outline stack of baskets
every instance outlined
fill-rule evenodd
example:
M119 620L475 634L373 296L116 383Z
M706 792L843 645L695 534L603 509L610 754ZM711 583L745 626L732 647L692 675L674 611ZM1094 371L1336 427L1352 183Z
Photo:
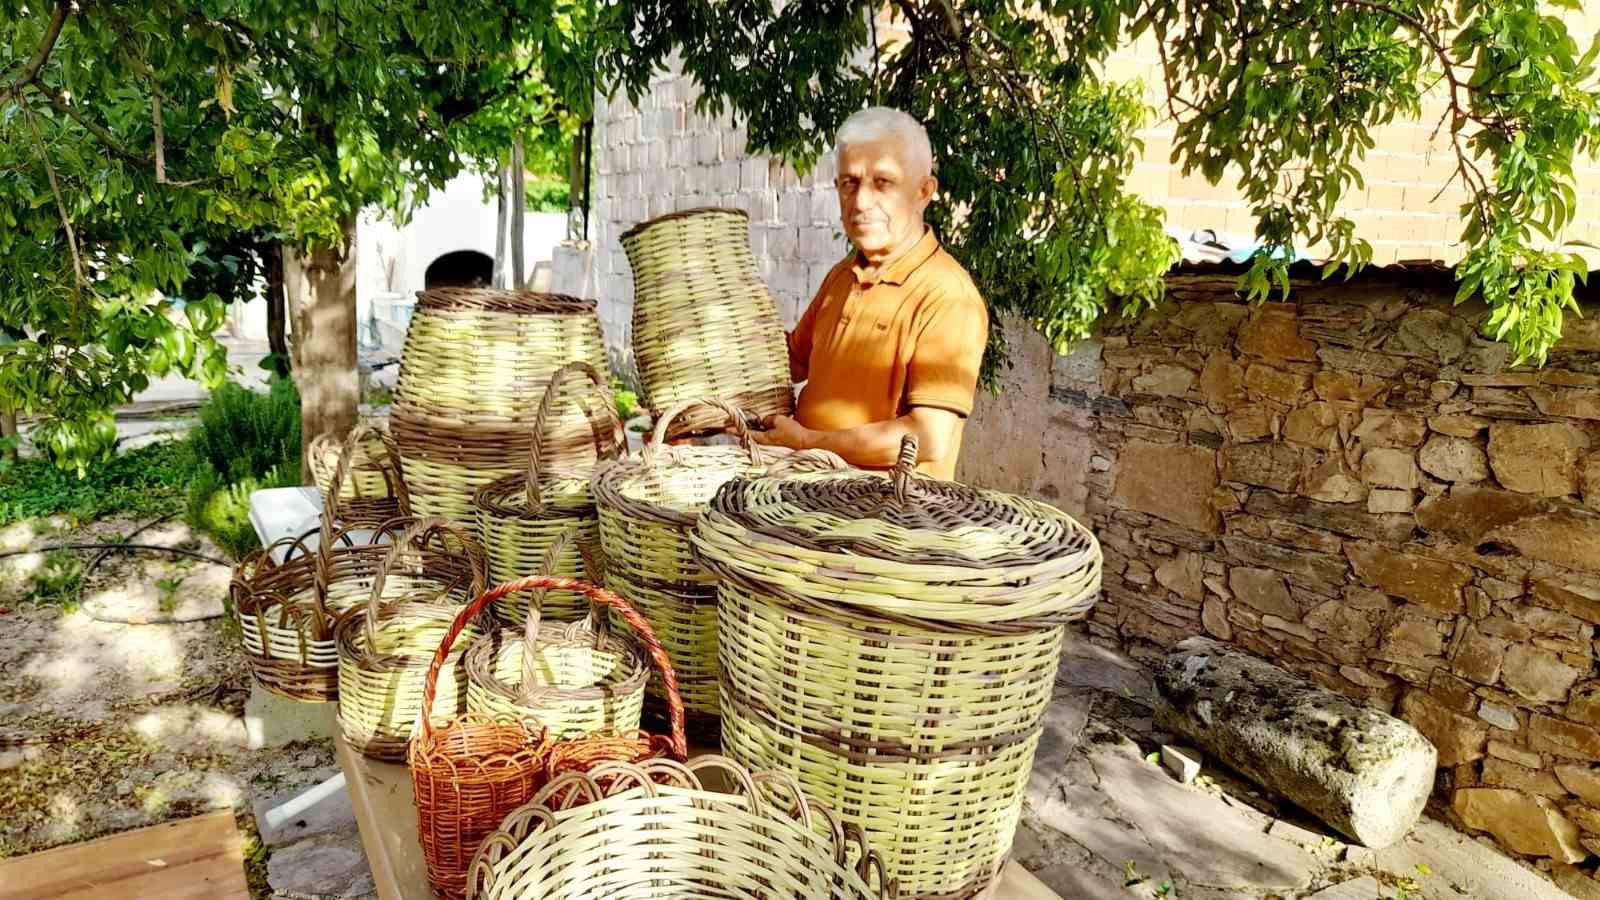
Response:
M705 208L674 212L636 225L620 237L632 270L634 286L633 347L645 400L658 416L668 408L703 397L721 397L756 417L792 412L794 401L785 336L772 295L761 278L748 241L748 214L736 209ZM720 427L723 421L713 410L697 410L677 421L667 436L674 438Z
M471 498L478 488L500 477L525 471L533 442L533 425L539 401L555 371L571 360L587 361L608 381L604 348L595 303L555 294L468 288L441 288L422 292L407 333L391 420L415 514L441 515L457 521L472 522ZM592 443L590 422L576 407L549 423L555 447Z
M671 663L645 621L623 599L608 590L570 578L532 576L497 585L481 594L460 611L439 644L424 677L416 737L410 743L407 755L429 883L440 897L459 898L465 887L467 867L480 841L556 772L587 769L590 760L622 757L629 761L660 754L682 761L687 754L683 712ZM620 691L603 674L621 640L567 643L528 655L534 665L522 674L524 689L513 704L486 713L471 711L439 727L429 713L434 707L440 676L454 652L453 643L486 608L507 596L531 590L575 591L599 608L614 610L635 629L640 645L626 652L628 659L649 658L670 696L672 735L666 742L636 740L622 720L624 703L604 701L631 693L633 714L637 721L639 678ZM566 741L554 741L545 721L592 729ZM569 744L573 748L558 766L553 750Z
M780 448L762 448L752 443L743 413L722 400L712 399L679 404L658 418L653 438L638 457L619 460L596 472L593 487L600 515L600 534L607 586L630 599L651 624L674 663L693 733L709 739L715 736L719 711L716 579L697 562L690 539L696 518L720 486L734 477L762 475L775 465L799 470L842 469L845 464L835 455L815 452L796 453ZM741 446L668 446L665 439L675 421L686 412L712 410L740 434ZM651 683L651 697L659 697L660 685Z
M533 420L531 453L524 472L495 480L479 489L472 500L479 535L488 552L492 581L503 582L535 572L599 579L599 572L588 572L582 550L598 541L598 524L589 482L598 462L616 458L625 451L625 440L609 386L599 371L584 361L566 364L552 376ZM580 619L589 609L587 598L570 592L552 591L541 597L543 618L562 623ZM516 626L527 619L528 597L514 594L493 606L496 618ZM554 426L564 420L568 406L585 415L590 430L562 436ZM562 542L553 568L539 568L550 549L569 531L574 539Z
M906 897L964 898L979 895L995 880L1009 850L1058 664L1065 623L1088 614L1099 588L1100 554L1094 537L1065 514L1034 501L915 476L915 440L907 440L891 481L871 474L808 474L729 482L700 519L694 545L719 582L723 751L752 768L778 767L797 773L807 792L865 830Z

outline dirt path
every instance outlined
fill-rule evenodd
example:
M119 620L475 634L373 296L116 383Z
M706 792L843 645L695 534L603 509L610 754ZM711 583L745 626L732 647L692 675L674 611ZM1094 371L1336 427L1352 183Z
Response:
M150 555L109 557L88 577L76 599L67 591L39 590L56 570L73 568L62 556L33 553L0 559L0 858L216 809L233 809L248 826L250 799L318 782L337 770L327 743L259 751L248 750L242 711L249 690L248 669L224 618L174 624L126 624L97 621L85 609L115 609L167 613L203 608L226 594L226 567ZM141 523L107 519L77 530L37 520L0 531L0 552L127 533ZM139 536L140 542L185 547L220 557L221 552L180 525L167 524ZM77 554L80 565L87 565L94 553Z

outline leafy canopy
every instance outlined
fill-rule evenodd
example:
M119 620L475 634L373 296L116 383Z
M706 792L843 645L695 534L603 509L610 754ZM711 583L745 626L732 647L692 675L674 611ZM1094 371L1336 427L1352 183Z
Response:
M1479 293L1492 309L1488 330L1512 344L1519 359L1544 359L1587 266L1559 241L1576 208L1573 158L1596 150L1600 121L1595 45L1580 47L1558 16L1535 0L1454 3L1392 0L1049 0L1035 5L989 0L891 0L892 22L871 17L878 5L846 0L619 0L604 9L600 65L637 101L653 72L677 55L702 88L701 110L745 117L751 150L777 154L805 167L815 162L846 115L872 100L900 107L926 123L940 167L942 201L930 217L997 310L1022 315L1059 347L1083 337L1108 308L1134 314L1162 296L1163 275L1179 259L1157 209L1135 197L1127 184L1141 148L1136 132L1152 116L1138 85L1116 83L1104 76L1106 58L1131 38L1152 36L1160 49L1170 116L1176 121L1175 162L1216 182L1235 171L1256 218L1260 250L1243 283L1252 299L1288 288L1288 266L1296 250L1325 245L1332 272L1353 272L1371 260L1372 249L1337 207L1362 185L1360 167L1377 125L1420 114L1425 92L1442 89L1448 104L1441 132L1448 135L1469 200L1461 208L1466 257L1457 268L1462 298ZM1577 10L1580 0L1560 0L1547 6Z
M110 411L159 376L177 373L216 386L226 377L225 355L212 337L229 302L249 296L257 273L253 242L276 237L301 247L336 244L345 218L374 202L403 215L448 177L509 145L509 133L521 128L536 163L586 115L592 96L590 5L572 0L467 0L447 5L405 0L202 0L196 2L95 4L40 0L0 0L0 216L0 405L19 414L42 414L33 438L64 465L82 466L108 450L115 433Z

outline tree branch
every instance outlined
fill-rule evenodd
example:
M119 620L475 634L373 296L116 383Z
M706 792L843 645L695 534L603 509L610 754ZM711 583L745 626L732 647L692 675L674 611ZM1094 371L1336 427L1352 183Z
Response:
M36 141L40 158L45 168L48 179L68 241L74 267L75 281L75 290L80 293L86 285L81 256L72 223L62 195L54 168L50 161L48 150L31 109L27 104L22 104L22 110Z
M47 61L58 39L70 10L70 0L57 0L51 21L39 48L22 73L10 86L15 89L33 82Z
M128 150L109 130L87 118L75 107L67 102L63 96L41 83L34 83L31 88L44 97L56 111L70 118L80 126L100 140L109 150L131 161L144 162L145 160Z

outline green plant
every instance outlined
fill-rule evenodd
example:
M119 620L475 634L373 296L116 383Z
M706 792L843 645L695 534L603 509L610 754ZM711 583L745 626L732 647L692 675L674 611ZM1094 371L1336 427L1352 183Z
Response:
M292 486L300 483L300 464L297 458L282 462L261 478L248 477L230 484L213 470L203 471L193 482L188 497L186 519L192 527L208 534L227 553L238 559L262 545L249 518L249 495L256 490Z
M84 579L84 565L70 550L54 550L46 553L43 566L32 575L30 588L24 598L35 603L60 606L66 609L75 609L81 596Z
M526 208L531 212L563 213L568 210L570 203L570 187L566 178L539 178L525 183L525 198Z
M301 453L301 421L299 396L292 379L272 379L267 393L254 392L230 381L214 391L199 413L199 425L189 436L196 458L207 465L228 483L264 476L288 460L298 461Z
M175 611L178 605L178 593L184 582L185 578L181 575L159 578L155 583L159 591L158 604L160 611L166 614L170 614Z
M20 460L0 475L0 527L25 519L63 514L74 522L87 522L113 514L146 519L182 510L186 488L197 472L197 461L186 441L163 441L124 452L82 474L59 469L47 460L36 458Z
M629 389L618 380L613 380L613 386L614 400L619 417L625 422L636 415L639 410L637 393Z

